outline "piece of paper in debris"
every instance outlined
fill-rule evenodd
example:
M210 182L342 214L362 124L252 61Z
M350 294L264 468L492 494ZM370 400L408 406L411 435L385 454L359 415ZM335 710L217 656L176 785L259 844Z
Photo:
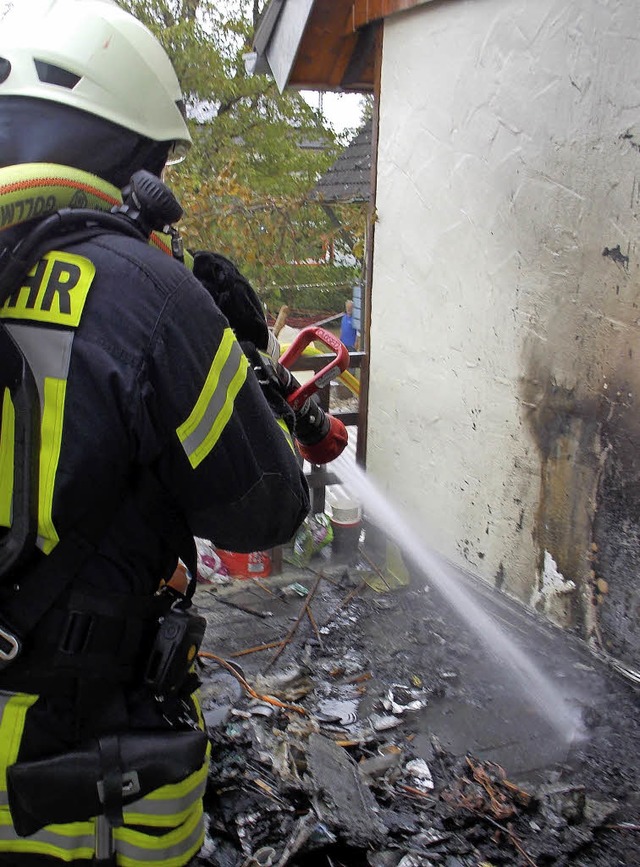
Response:
M429 790L434 790L434 781L430 770L425 760L421 759L410 760L406 765L405 769L414 779L418 788Z

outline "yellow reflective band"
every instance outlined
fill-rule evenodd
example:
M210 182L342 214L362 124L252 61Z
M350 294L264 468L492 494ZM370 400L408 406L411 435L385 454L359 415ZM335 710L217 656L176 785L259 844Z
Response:
M288 427L283 419L277 419L277 425L281 428L290 447L292 451L296 452L295 451L293 439L290 432Z
M23 853L46 855L65 861L76 859L89 859L94 856L94 821L47 826L27 838L18 837L13 827L9 808L3 805L0 809L0 852ZM0 788L4 793L7 787L6 774L7 768L16 762L23 734L26 715L29 709L38 699L37 695L22 693L11 694L0 692L0 708L2 715L0 722Z
M198 726L201 730L206 732L207 728L204 719L201 706L200 693L201 692L197 691L192 694L191 698L197 719ZM206 757L209 758L211 750L211 742L208 741L206 749ZM195 665L190 671L195 671Z
M225 331L200 394L192 411L176 432L191 465L195 469L214 447L221 435L232 414L235 399L246 379L248 364L246 357L240 348L231 329L227 327Z
M39 544L44 553L50 553L59 540L52 518L54 486L61 446L65 398L66 394L66 381L47 377L44 381L44 400L42 420L42 439L39 475L40 482L38 516L38 524Z
M203 798L206 786L206 773L193 789L178 799L172 799L171 801L139 802L140 808L136 810L124 810L125 825L163 828L175 826L183 822L189 817L199 801Z
M185 820L190 814L195 802L203 797L209 768L210 746L208 746L205 761L202 767L178 783L165 785L124 808L123 812L127 825L165 826L171 821L174 825Z
M200 849L204 841L203 803L199 800L186 821L164 834L149 834L134 829L126 825L113 830L118 867L140 867L143 863L155 867L182 867L194 857Z
M91 860L94 854L95 828L95 821L73 823L62 825L49 825L28 837L18 837L13 828L9 809L0 809L0 853L45 855L63 862L71 862L77 860Z
M76 327L79 323L87 296L95 274L95 267L90 260L74 254L58 251L50 251L38 262L24 279L20 288L7 299L0 311L1 318L39 321Z
M139 801L143 802L150 798L184 799L189 788L198 796L188 809L181 810L177 815L164 815L160 822L152 821L153 831L143 812L141 822L125 808L125 826L113 829L114 844L119 867L141 867L146 864L155 867L181 867L195 856L204 842L204 826L202 796L206 782L210 749L208 744L207 757L202 767L181 782L162 787ZM95 849L95 820L48 825L27 838L21 838L16 835L8 807L3 804L0 808L0 853L46 855L64 862L93 858ZM7 693L0 691L0 790L6 794L6 769L17 760L27 711L38 700L36 695Z
M4 700L1 704L2 710L2 716L0 722L0 789L5 792L7 788L6 773L7 767L16 762L24 727L25 718L28 710L37 700L37 696L24 693L12 694L7 700L6 693L0 693Z
M9 389L5 388L2 403L0 435L0 526L9 527L11 523L11 515L13 488L14 470L13 466L14 462L15 412Z

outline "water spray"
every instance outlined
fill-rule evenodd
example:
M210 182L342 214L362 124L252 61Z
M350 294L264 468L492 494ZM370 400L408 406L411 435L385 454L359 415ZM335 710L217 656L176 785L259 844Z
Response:
M563 694L542 672L486 612L482 610L453 573L448 571L434 552L428 549L418 535L359 466L342 454L335 461L333 468L345 486L362 504L368 517L386 533L437 588L489 651L517 676L517 682L527 699L534 702L541 714L563 740L568 744L585 736L579 711L571 706Z

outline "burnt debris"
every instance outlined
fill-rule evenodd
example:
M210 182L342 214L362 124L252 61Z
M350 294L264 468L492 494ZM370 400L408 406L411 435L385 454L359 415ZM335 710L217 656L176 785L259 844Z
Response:
M206 610L215 646L201 659L202 703L212 745L212 760L205 801L208 824L206 843L194 864L221 867L408 867L437 864L446 867L576 865L594 867L640 863L638 760L637 693L602 672L609 687L589 697L581 709L588 737L545 764L516 757L538 741L517 720L499 734L482 716L499 706L506 717L524 699L508 693L492 660L487 664L493 684L477 669L479 653L471 638L428 587L402 584L388 590L374 572L349 569L303 569L261 589L244 581L226 590L239 604L271 611L268 620L245 615L240 608L217 609L218 588L199 588L199 605ZM567 652L567 667L590 683L598 664L578 644ZM556 642L572 640L532 621L532 643L539 652L546 641L558 674ZM458 708L468 709L475 735L466 739L473 749L461 748L460 723ZM503 759L512 755L517 772Z

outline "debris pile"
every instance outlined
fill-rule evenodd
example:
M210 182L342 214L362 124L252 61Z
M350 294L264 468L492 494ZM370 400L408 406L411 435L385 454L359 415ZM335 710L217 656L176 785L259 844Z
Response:
M614 860L600 840L614 834L638 837L638 826L619 816L620 801L589 791L582 783L568 782L560 769L552 770L535 783L514 781L499 764L470 755L455 755L434 736L417 743L415 722L428 704L459 688L454 647L448 659L432 626L442 625L435 610L415 614L429 627L429 652L438 656L428 678L416 672L418 656L398 651L380 662L372 645L363 643L358 629L366 615L394 608L393 595L362 600L363 582L356 577L345 596L345 581L324 581L318 573L309 585L269 592L268 607L276 610L276 598L287 601L287 612L279 622L270 610L269 628L280 630L278 640L257 642L223 657L204 651L202 705L212 744L212 762L205 802L209 825L206 842L195 864L235 867L420 867L437 863L446 867L535 867L576 864L582 867L606 867L640 861ZM249 674L243 667L267 651L269 660ZM250 617L259 632L243 634L253 639L266 627L264 619ZM410 607L415 607L412 591L401 587ZM377 650L384 656L390 648L380 640ZM327 597L332 613L325 617Z
M509 780L502 767L467 756L461 759L450 755L434 739L431 762L415 755L409 738L388 738L371 727L356 736L327 734L316 717L283 710L262 701L243 697L231 708L225 724L209 730L214 752L206 808L210 818L208 840L198 863L232 867L256 865L326 865L330 867L415 867L432 864L460 867L484 865L557 865L575 863L570 859L589 845L600 828L613 822L617 805L588 798L583 786L546 785L525 789Z

